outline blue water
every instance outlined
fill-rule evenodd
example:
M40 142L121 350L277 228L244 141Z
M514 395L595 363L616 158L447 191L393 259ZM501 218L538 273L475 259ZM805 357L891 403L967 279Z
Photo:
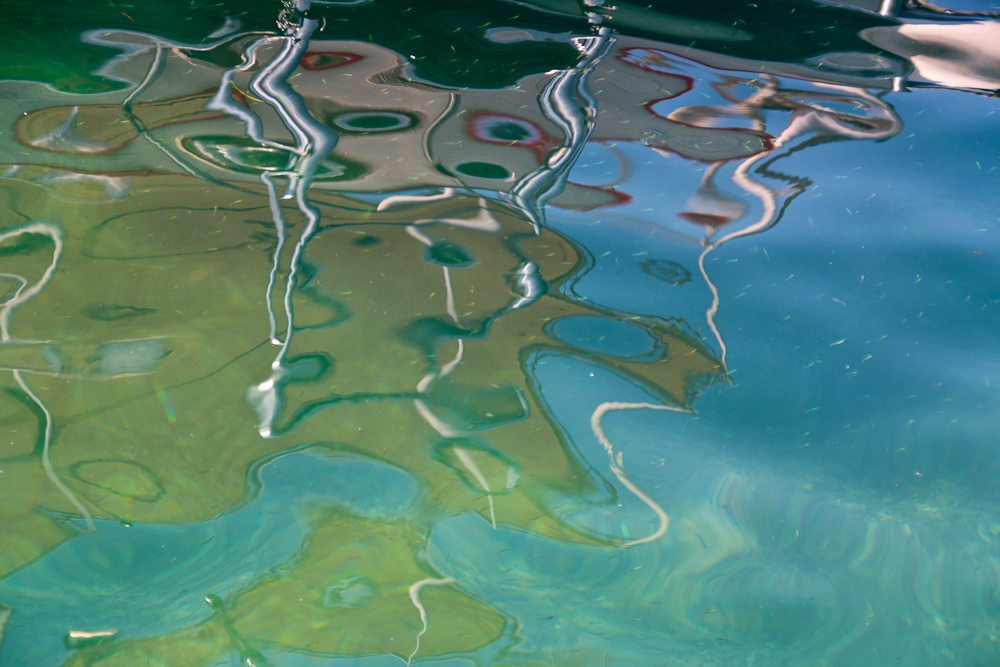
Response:
M15 4L3 11L21 30L0 56L0 437L0 667L439 665L524 666L987 666L1000 662L999 328L1000 324L1000 148L996 16L939 15L916 6L834 8L810 3L678 8L544 2L432 3L419 8L375 2L191 6L60 8L50 18ZM74 19L62 54L47 41L58 16Z
M1 583L4 602L23 612L7 624L4 648L26 664L56 664L66 658L62 637L67 626L114 627L127 636L138 637L166 633L185 625L197 623L213 615L205 596L216 595L224 598L292 558L307 532L306 510L318 504L337 504L362 514L383 518L397 517L414 501L414 481L385 466L310 450L286 454L263 464L255 474L260 489L243 507L207 522L183 525L98 523L98 530L75 539Z

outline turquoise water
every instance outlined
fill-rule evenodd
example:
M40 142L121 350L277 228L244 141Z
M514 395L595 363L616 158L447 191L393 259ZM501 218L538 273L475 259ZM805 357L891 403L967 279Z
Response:
M489 666L986 666L1000 663L1000 452L997 448L1000 179L1000 22L973 7L880 3L671 6L560 2L361 2L53 5L48 12L16 1L0 9L13 30L0 60L0 666L442 665Z

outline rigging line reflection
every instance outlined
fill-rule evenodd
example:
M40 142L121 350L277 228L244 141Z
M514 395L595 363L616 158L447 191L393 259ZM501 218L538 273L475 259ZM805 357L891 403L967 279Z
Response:
M452 448L461 463L473 476L481 486L486 495L492 527L497 529L495 503L492 490L486 477L465 448L456 445ZM453 439L462 437L463 433L436 415L422 398L414 398L414 405L423 419L443 437ZM458 348L456 356L437 373L429 373L417 384L417 392L425 395L434 382L447 376L461 363L464 353L464 340L460 339L457 342ZM527 408L523 398L521 398L523 408Z
M130 93L121 104L122 111L137 133L144 138L153 146L158 149L179 167L189 175L207 180L214 183L220 183L216 180L198 171L177 156L162 142L150 134L144 122L133 112L132 105L134 100L157 80L163 71L165 62L164 49L161 43L156 43L153 60L144 78Z
M281 408L281 392L287 381L286 359L294 333L294 313L293 296L306 246L319 228L320 210L308 202L308 192L319 165L334 149L338 140L337 133L313 118L301 97L287 81L308 49L310 39L318 24L318 20L304 17L310 6L309 0L285 3L281 22L287 33L281 51L250 83L250 88L276 111L295 140L297 157L288 172L289 184L284 199L294 198L300 212L306 217L307 223L292 251L283 297L286 325L284 340L278 340L273 307L270 295L280 256L277 248L270 275L267 305L271 324L271 340L281 346L271 365L271 377L248 390L248 399L258 412L260 434L264 437L272 437L274 420ZM287 228L280 213L276 188L265 178L272 213L279 236L279 245L283 248Z
M247 134L251 139L259 144L280 150L284 152L292 149L285 145L264 138L261 119L251 110L233 101L232 96L232 90L236 89L233 79L237 73L247 71L257 61L257 50L267 43L273 40L273 36L268 35L251 42L242 53L243 63L226 71L222 75L218 89L213 97L204 107L208 110L222 111L244 122Z
M222 76L219 87L212 99L206 105L205 109L221 111L244 122L247 135L258 144L271 147L281 151L301 155L301 146L291 147L263 138L261 118L255 113L232 100L232 92L236 87L232 80L236 74L248 70L257 60L257 50L272 40L273 36L269 35L260 38L247 45L242 54L243 62L237 66L225 71ZM269 341L275 345L283 344L277 334L277 319L274 312L273 292L286 239L286 225L277 196L277 187L274 181L274 174L265 171L259 175L267 190L271 213L276 229L276 243L265 296L265 302L269 320ZM275 172L282 175L288 175L286 171Z
M121 103L123 111L127 114L134 125L138 124L137 131L145 131L145 126L137 119L132 114L132 104L135 99L151 85L162 73L165 61L164 50L161 44L157 43L154 48L153 59L142 81L137 84Z
M640 409L662 410L676 412L691 412L691 410L680 407L660 404L619 402L606 402L599 405L591 415L590 424L593 432L609 456L611 470L618 480L624 486L655 513L659 522L657 530L645 537L624 541L621 546L630 547L655 541L666 534L670 525L669 516L664 509L629 479L624 469L623 456L622 452L615 452L614 446L607 437L601 423L607 412Z
M457 191L452 187L443 187L441 193L434 195L395 195L384 198L377 205L376 210L380 212L397 205L412 203L422 203L452 199Z
M462 97L460 93L449 93L444 111L435 119L431 123L423 135L421 142L421 147L424 156L428 164L433 164L438 163L434 156L434 151L431 146L432 142L432 138L441 125L450 118L460 102Z
M157 148L188 174L196 177L200 176L194 169L178 158L159 141L150 134L145 124L134 113L132 107L133 101L156 81L163 72L165 60L163 47L158 42L155 46L153 59L144 78L129 94L121 103L121 109L138 134L143 137L152 145Z
M165 46L173 49L182 48L197 50L208 50L225 42L228 38L213 44L197 46L166 42L149 35L142 35L155 40L153 59L142 81L136 85L121 103L121 110L138 135L144 138L188 175L222 187L240 189L237 185L219 179L189 164L176 154L164 143L150 133L147 126L133 111L133 102L161 76L165 67ZM101 44L101 40L94 39L94 43Z
M433 246L433 241L419 230L418 225L437 223L443 223L484 232L495 233L502 231L502 226L490 212L485 198L478 198L479 212L475 218L431 218L418 220L407 226L406 230L409 235L429 247ZM512 287L516 287L518 298L510 305L501 311L498 316L533 304L546 293L547 287L537 264L526 259L512 275ZM451 199L455 194L455 188L445 187L439 195L396 195L385 198L377 206L377 211L383 211L400 204L433 202ZM448 311L454 321L459 324L453 298L447 301ZM446 266L445 268L446 290L451 294L451 280Z
M274 249L267 287L265 294L265 302L269 320L269 338L271 343L275 345L283 344L277 334L277 319L274 312L273 299L273 292L277 279L280 262L286 239L286 226L277 195L277 188L271 175L264 171L260 177L267 189L268 199L272 216L276 230L276 244ZM286 338L290 332L290 327L286 333Z
M544 209L548 201L564 190L571 168L577 161L594 129L597 119L597 101L588 89L589 74L610 52L616 40L607 27L599 27L595 36L574 39L573 43L581 51L581 58L574 68L557 72L539 95L539 103L544 115L562 130L564 137L563 145L549 155L541 165L521 178L510 191L508 198L531 222L537 235L545 220Z
M495 504L489 484L484 475L475 462L463 448L457 446L452 449L461 462L481 485L486 494L491 520L492 527L496 529L496 519ZM425 421L444 438L460 438L462 433L435 414L423 398L414 398L414 406ZM426 394L434 382L448 376L462 361L464 354L464 340L460 338L457 342L457 355L437 372L429 372L421 379L416 388L418 393L422 395ZM446 289L446 310L456 325L461 325L457 312L449 267L442 267ZM435 221L425 220L407 226L406 230L412 236L429 247L433 245L432 240L418 230L417 225ZM484 200L480 200L480 205L487 218L499 229L499 225L486 209ZM477 219L482 218L482 213Z
M699 271L711 291L712 301L706 312L706 320L720 347L720 360L727 375L727 346L716 321L721 305L719 290L709 277L705 264L709 254L730 240L763 232L775 225L780 217L778 206L778 192L754 180L750 170L758 163L770 157L772 163L778 151L789 146L791 142L809 134L839 138L880 140L895 136L902 128L902 122L891 107L878 97L860 89L828 84L814 84L837 92L833 93L805 93L794 90L782 90L773 77L766 77L768 84L740 106L744 107L752 101L753 108L787 109L792 111L792 116L787 126L774 141L769 149L753 155L741 162L730 179L744 191L758 198L764 209L756 222L713 240L711 232L704 242L706 246L698 258ZM803 180L791 183L785 194L787 201L801 193L804 188ZM858 114L839 113L833 107L836 102L851 101Z
M513 286L517 288L519 296L517 300L504 311L509 312L532 305L547 292L547 285L541 275L538 265L533 261L525 260L516 271L513 276Z
M39 234L49 237L54 245L52 261L40 279L32 287L25 289L29 283L23 277L10 274L1 274L5 277L12 278L20 283L12 297L0 305L0 344L7 344L11 342L10 330L10 319L15 308L34 297L49 284L55 272L64 247L62 231L55 225L50 223L34 223L29 225L8 231L0 235L0 243L6 240L22 234ZM62 480L57 475L52 465L50 455L53 427L53 418L51 413L43 402L32 390L24 379L20 370L11 370L12 374L18 385L41 410L45 418L41 457L42 466L46 475L53 484L83 516L89 531L96 532L96 526L90 513Z
M491 213L484 198L478 198L479 211L475 218L434 218L418 220L406 227L407 233L429 248L435 244L427 235L420 231L419 226L435 223L442 223L486 233L496 233L502 231L502 226ZM517 285L523 292L515 302L498 313L497 317L534 303L546 292L537 266L533 262L525 261L515 274ZM492 528L497 528L495 503L493 492L485 475L465 448L456 445L452 449L460 462L480 485L486 495ZM414 405L424 420L444 438L462 438L463 432L435 414L423 398L414 398ZM427 373L416 386L418 394L426 396L433 383L450 375L462 361L465 350L465 341L459 337L457 341L458 350L455 357L438 371ZM446 311L457 326L462 326L455 303L455 297L450 268L442 267L446 292ZM386 198L378 207L388 208L399 203L435 201L444 198L440 195L425 196L402 196ZM529 410L525 397L518 395L522 410ZM449 187L446 192L452 191Z
M710 278L705 267L706 258L710 253L728 240L760 232L772 226L776 220L777 202L773 191L753 180L749 173L749 168L765 157L770 155L774 151L767 151L750 157L739 165L731 180L747 192L758 197L763 205L763 211L757 222L740 230L730 233L707 245L698 258L698 268L712 295L712 302L706 313L706 320L720 347L720 361L724 371L728 376L727 357L727 346L716 321L720 305L719 290ZM789 139L798 134L788 136L788 128L775 142L775 150L783 144L782 139Z
M419 613L422 624L422 628L418 633L416 637L416 644L412 652L407 658L406 662L409 666L419 650L421 637L428 631L429 623L426 610L419 597L422 588L429 585L438 586L448 585L457 583L455 579L448 577L443 578L426 578L412 584L409 588L409 596L412 603Z

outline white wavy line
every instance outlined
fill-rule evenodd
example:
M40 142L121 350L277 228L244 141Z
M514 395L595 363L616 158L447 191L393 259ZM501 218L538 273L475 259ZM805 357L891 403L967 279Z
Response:
M620 452L616 454L613 445L607 437L600 422L608 412L632 409L644 409L661 410L677 412L689 412L689 410L673 406L645 403L606 402L599 405L592 414L590 422L592 430L608 454L610 461L610 468L620 482L655 513L659 520L659 527L654 533L646 537L624 542L622 547L628 547L651 542L665 535L669 528L670 522L668 514L653 500L628 479L623 467L623 456Z
M715 320L720 308L719 291L709 277L704 264L708 254L730 240L758 233L768 228L777 216L777 198L773 190L753 180L749 169L756 163L768 157L792 140L811 130L811 124L816 114L812 112L796 119L776 138L772 149L749 157L738 165L733 174L732 180L736 185L749 194L756 196L761 201L763 209L758 221L744 228L732 232L709 244L698 258L699 269L713 296L712 302L706 313L706 320L720 347L720 359L724 372L726 369L727 347Z
M427 585L447 585L457 583L454 579L448 577L439 579L427 578L419 581L411 585L409 589L409 596L413 605L417 608L422 622L422 628L416 637L416 644L414 649L407 659L407 665L411 664L412 660L419 650L421 637L425 634L429 626L426 610L419 598L420 590Z
M496 524L495 507L491 489L485 476L465 448L455 446L453 450L462 463L472 474L481 485L486 494L490 511L492 528L496 529Z
M447 301L446 302L447 312L457 324L460 324L455 304L454 293L449 270L449 267L442 267L444 274Z
M435 201L445 200L451 197L455 194L455 189L450 187L445 187L441 194L424 196L416 195L397 195L388 197L382 200L377 206L377 211L382 211L397 205L411 203L425 203Z
M2 304L0 308L0 339L4 344L10 341L9 324L14 308L36 296L52 279L64 246L61 232L55 225L44 223L35 223L0 234L0 242L18 235L28 233L42 234L51 238L55 245L52 261L40 280L29 289L25 290L28 281L23 280L12 298ZM75 495L57 476L51 462L50 455L53 421L52 415L44 404L26 383L19 370L12 370L12 374L20 388L33 400L45 416L42 455L42 466L48 478L82 515L90 532L96 532L96 526L91 515Z
M437 223L479 231L490 232L499 232L502 228L500 224L487 208L485 199L481 198L479 200L480 209L475 218L433 218L417 220L412 224L417 225L421 225Z
M277 337L277 319L274 311L273 298L273 293L279 269L280 260L286 240L286 226L278 200L276 187L271 176L264 172L260 177L266 187L271 211L276 230L277 240L272 259L272 263L265 298L269 319L269 335L271 343L275 345L280 345L284 342ZM286 330L286 338L291 334L291 322Z

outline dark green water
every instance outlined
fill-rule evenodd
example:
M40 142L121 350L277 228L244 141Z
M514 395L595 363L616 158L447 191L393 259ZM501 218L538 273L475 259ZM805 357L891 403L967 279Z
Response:
M841 8L805 2L590 6L569 0L453 2L175 3L0 3L6 33L0 58L0 667L435 665L552 667L993 666L1000 664L1000 357L996 333L1000 324L1000 21L977 7L855 2Z

